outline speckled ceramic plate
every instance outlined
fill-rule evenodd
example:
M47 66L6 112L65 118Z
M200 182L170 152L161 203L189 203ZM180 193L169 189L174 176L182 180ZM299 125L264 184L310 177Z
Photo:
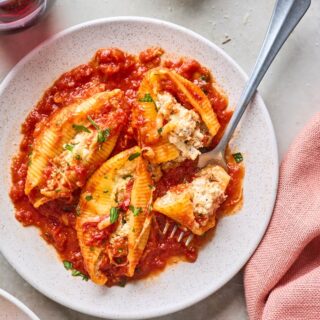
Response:
M40 320L31 310L20 301L16 298L7 292L1 289L0 290L0 319L3 320Z
M272 124L266 108L258 94L247 112L232 144L244 154L246 170L244 185L244 206L238 214L224 218L219 222L214 239L203 248L195 264L182 263L169 267L157 277L130 284L124 288L116 287L110 288L98 286L71 276L58 260L54 250L43 241L35 228L24 228L15 220L13 207L8 196L10 185L10 164L12 156L17 151L20 140L19 128L28 113L47 87L62 73L77 65L88 61L98 48L115 46L135 54L150 46L160 46L168 52L193 57L212 70L218 81L228 94L231 108L236 104L247 77L237 64L224 52L215 45L197 34L179 26L162 21L144 18L120 17L94 21L79 25L62 32L37 48L20 62L11 72L3 82L0 89L1 120L0 125L0 179L1 183L0 198L0 247L5 257L24 279L48 297L64 305L81 312L101 317L139 319L167 314L187 307L203 299L217 290L233 277L247 261L259 243L266 229L271 216L276 194L278 175L278 161L276 141Z

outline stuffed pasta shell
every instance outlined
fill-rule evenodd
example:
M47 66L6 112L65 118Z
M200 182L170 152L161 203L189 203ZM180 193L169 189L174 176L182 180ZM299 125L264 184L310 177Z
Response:
M33 143L33 150L30 159L25 187L25 191L33 205L37 207L51 200L59 198L70 198L74 190L84 185L89 175L108 158L116 143L120 129L125 120L126 116L122 108L123 102L123 93L119 90L99 93L81 102L63 108L54 113L47 123L41 128ZM119 121L114 121L115 117Z
M230 180L230 177L222 167L215 165L209 165L197 173L191 183L180 184L170 188L164 196L157 198L153 206L154 210L159 212L169 217L188 229L195 234L201 235L208 230L214 227L216 222L216 213L220 205L226 200L226 196L225 192Z
M218 131L220 127L218 120L209 100L202 90L193 83L174 72L164 68L151 69L145 76L138 91L138 106L135 111L135 123L139 133L140 142L143 147L148 146L153 148L153 154L149 153L150 161L157 163L161 163L174 160L179 162L188 159L195 160L200 153L199 149L208 146Z
M152 182L145 160L141 157L141 151L139 147L134 147L118 154L104 163L91 177L82 192L79 204L79 215L77 219L76 228L82 255L86 269L93 281L98 284L105 284L108 280L108 275L112 274L113 278L132 277L148 240L151 221L152 190L150 186Z

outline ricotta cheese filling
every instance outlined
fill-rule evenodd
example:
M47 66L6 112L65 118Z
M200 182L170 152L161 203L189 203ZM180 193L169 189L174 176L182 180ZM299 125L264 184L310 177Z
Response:
M192 196L193 209L195 216L199 218L198 222L202 225L205 225L212 214L214 214L221 204L226 198L225 191L217 180L215 176L214 166L209 165L197 173L196 177L190 184L190 188Z
M46 183L46 187L41 190L41 194L48 194L54 192L58 192L71 191L68 189L73 189L73 185L80 187L83 185L77 181L76 171L74 171L74 167L81 164L83 165L87 162L94 152L97 146L97 131L91 131L90 133L84 132L79 133L68 143L63 146L64 151L52 160L52 172L49 178Z
M157 101L158 115L163 121L159 122L167 122L166 123L162 130L166 132L166 128L169 128L168 137L169 142L175 145L180 150L181 154L180 161L187 159L195 160L201 152L197 149L204 147L204 140L205 136L208 132L201 124L202 121L200 116L195 111L187 109L177 102L175 98L170 93L163 93L157 95Z

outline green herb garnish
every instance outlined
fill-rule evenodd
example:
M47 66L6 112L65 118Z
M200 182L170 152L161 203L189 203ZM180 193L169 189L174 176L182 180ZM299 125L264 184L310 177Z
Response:
M78 277L77 276L83 277L81 278L85 281L88 281L89 277L78 270L73 268L73 264L69 261L65 260L64 259L63 264L66 270L71 270L72 272L71 271L72 276Z
M126 279L121 279L118 284L120 287L125 287L126 283Z
M106 140L110 135L110 129L108 128L104 130L100 130L98 133L98 137L97 139L99 143L102 143L106 141Z
M130 174L128 174L121 177L124 179L130 178L134 177Z
M110 135L110 130L111 129L107 128L103 130L100 130L100 128L98 124L88 115L87 118L92 125L98 130L98 134L97 139L98 143L102 143L106 141L106 140Z
M158 111L158 110L157 106L150 93L146 93L144 96L144 97L141 98L137 101L142 102L149 102L154 104L156 111Z
M139 207L136 208L132 205L130 205L129 208L133 213L134 216L137 216L141 213L142 209L143 208Z
M76 160L81 160L81 157L78 153L75 157Z
M93 199L92 195L86 195L85 198L86 201L91 201Z
M140 98L139 101L140 102L154 102L154 101L150 93L147 93L143 96L145 97Z
M103 193L108 193L110 191L108 190L104 190Z
M87 118L92 125L98 130L100 130L100 128L96 122L91 118L92 117L88 115Z
M237 163L241 163L243 161L243 157L241 153L239 152L237 153L236 153L232 155L234 159L236 162Z
M208 75L202 75L201 74L200 79L207 82L209 80L208 77L209 79Z
M162 127L157 130L160 136L161 132L162 134L163 128L163 127Z
M82 125L73 124L72 127L77 133L81 132L85 132L90 133L91 131L86 127Z
M115 207L111 207L110 212L110 223L112 224L118 220L119 213L119 209Z
M72 271L72 276L77 277L78 277L78 276L82 278L82 280L87 281L88 281L89 278L87 278L89 277L78 270L74 269Z
M140 156L141 153L140 152L136 152L136 153L131 154L128 159L130 161L131 161Z
M63 148L66 150L70 151L71 153L73 151L74 145L72 144L64 144Z
M64 259L63 264L66 270L69 270L73 268L73 266L71 262L66 260L65 261Z
M61 189L56 189L55 191L56 193L60 193L61 191Z

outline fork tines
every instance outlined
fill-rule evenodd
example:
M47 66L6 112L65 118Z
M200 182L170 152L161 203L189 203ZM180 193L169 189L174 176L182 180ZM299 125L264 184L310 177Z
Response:
M187 231L187 229L182 227L179 228L177 224L174 224L170 234L169 237L169 238L173 238L179 229L181 229L181 231L177 238L177 241L180 243L185 236ZM170 227L170 224L167 220L166 222L162 232L163 235L166 235ZM191 233L184 242L186 246L189 246L193 238L193 234Z

